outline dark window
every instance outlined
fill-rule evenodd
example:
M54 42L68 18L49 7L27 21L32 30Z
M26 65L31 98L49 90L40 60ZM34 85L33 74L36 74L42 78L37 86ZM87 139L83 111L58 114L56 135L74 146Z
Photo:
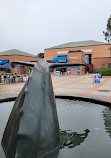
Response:
M92 54L89 54L89 64L93 63L92 62Z
M109 63L108 66L108 68L111 68L111 63Z
M105 66L105 64L102 64L102 68L106 67Z

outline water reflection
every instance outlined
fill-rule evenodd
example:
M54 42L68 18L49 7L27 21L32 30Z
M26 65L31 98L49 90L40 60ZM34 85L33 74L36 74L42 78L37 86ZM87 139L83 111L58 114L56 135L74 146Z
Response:
M72 148L76 147L76 146L81 144L85 139L88 135L89 131L90 132L87 128L84 133L80 134L76 133L77 132L72 132L69 130L65 131L64 129L64 131L60 130L61 145L60 147L61 149L65 147L66 145L68 148Z
M111 158L111 109L110 109L106 107L90 103L65 100L57 100L58 105L57 106L60 125L60 129L64 129L60 131L61 141L61 149L58 158ZM8 102L10 103L4 103L0 104L0 138L2 138L2 135L8 119L9 115L14 103L12 102ZM0 158L5 158L5 156L2 148L0 145ZM77 130L78 131L84 131L81 133L83 134L78 134ZM94 130L96 126L100 129L98 130ZM104 129L105 127L108 133L107 135L106 131ZM84 129L90 129L85 131L84 130ZM72 129L70 130L65 131L67 130L66 129ZM71 104L73 106L68 106ZM109 133L110 137L108 136ZM54 158L57 156L53 157Z
M108 132L111 139L111 108L106 107L102 112L103 113L103 117L105 122L104 121L106 132Z

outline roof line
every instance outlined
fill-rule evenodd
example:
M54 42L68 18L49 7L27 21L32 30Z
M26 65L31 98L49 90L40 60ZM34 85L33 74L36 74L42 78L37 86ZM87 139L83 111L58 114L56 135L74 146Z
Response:
M25 52L17 49L10 49L12 50L8 50L1 52L0 51L0 56L4 56L17 55L31 57L37 57L35 55L28 53Z
M44 50L54 49L58 49L69 48L82 47L86 47L95 46L106 45L110 45L106 43L107 44L103 44L93 45L83 46L79 46L69 47L65 47L57 48L51 47L52 48L47 48Z
M92 59L95 59L106 58L111 58L111 57L99 57L95 58Z
M23 55L14 54L10 54L12 55L0 55L1 56L25 56ZM40 57L32 56L26 56L24 57L29 57L38 58Z

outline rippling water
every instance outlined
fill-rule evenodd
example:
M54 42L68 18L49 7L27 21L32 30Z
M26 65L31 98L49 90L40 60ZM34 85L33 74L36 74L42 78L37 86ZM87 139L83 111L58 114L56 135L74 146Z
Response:
M7 122L12 108L14 103L15 102L6 102L4 103L0 103L0 141L2 138L2 136ZM5 158L5 156L3 150L1 146L1 143L0 146L0 158Z
M61 148L60 153L58 158L107 158L111 158L111 108L106 107L98 104L91 103L79 101L66 100L60 99L56 99L57 104L57 108L59 119L60 127L63 132L63 134L61 134L61 143L62 141L63 145Z
M60 99L56 99L58 116L59 120L60 127L61 145L60 153L58 157L59 158L107 158L111 158L111 108L110 108L96 104L86 102ZM14 102L10 102L6 103L1 103L0 106L0 140L2 137L2 135L6 124L10 113L13 106ZM4 153L1 146L0 147L0 158L5 158Z

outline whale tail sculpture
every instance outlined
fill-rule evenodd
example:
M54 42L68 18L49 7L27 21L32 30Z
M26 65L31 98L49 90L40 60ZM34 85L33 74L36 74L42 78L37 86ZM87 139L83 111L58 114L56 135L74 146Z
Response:
M44 60L40 60L39 62L35 64L18 62L13 62L12 65L16 63L34 67L31 75L27 81L26 82L24 86L16 100L4 132L2 140L2 144L6 157L7 158L57 158L59 153L60 141L59 125L58 120L55 99L52 84L50 73L50 68L59 67L61 67L65 65L63 64L50 64L50 65ZM66 66L74 66L78 65L79 64L74 63L70 63L72 64L66 64ZM81 65L86 66L86 65L79 63L80 66Z

